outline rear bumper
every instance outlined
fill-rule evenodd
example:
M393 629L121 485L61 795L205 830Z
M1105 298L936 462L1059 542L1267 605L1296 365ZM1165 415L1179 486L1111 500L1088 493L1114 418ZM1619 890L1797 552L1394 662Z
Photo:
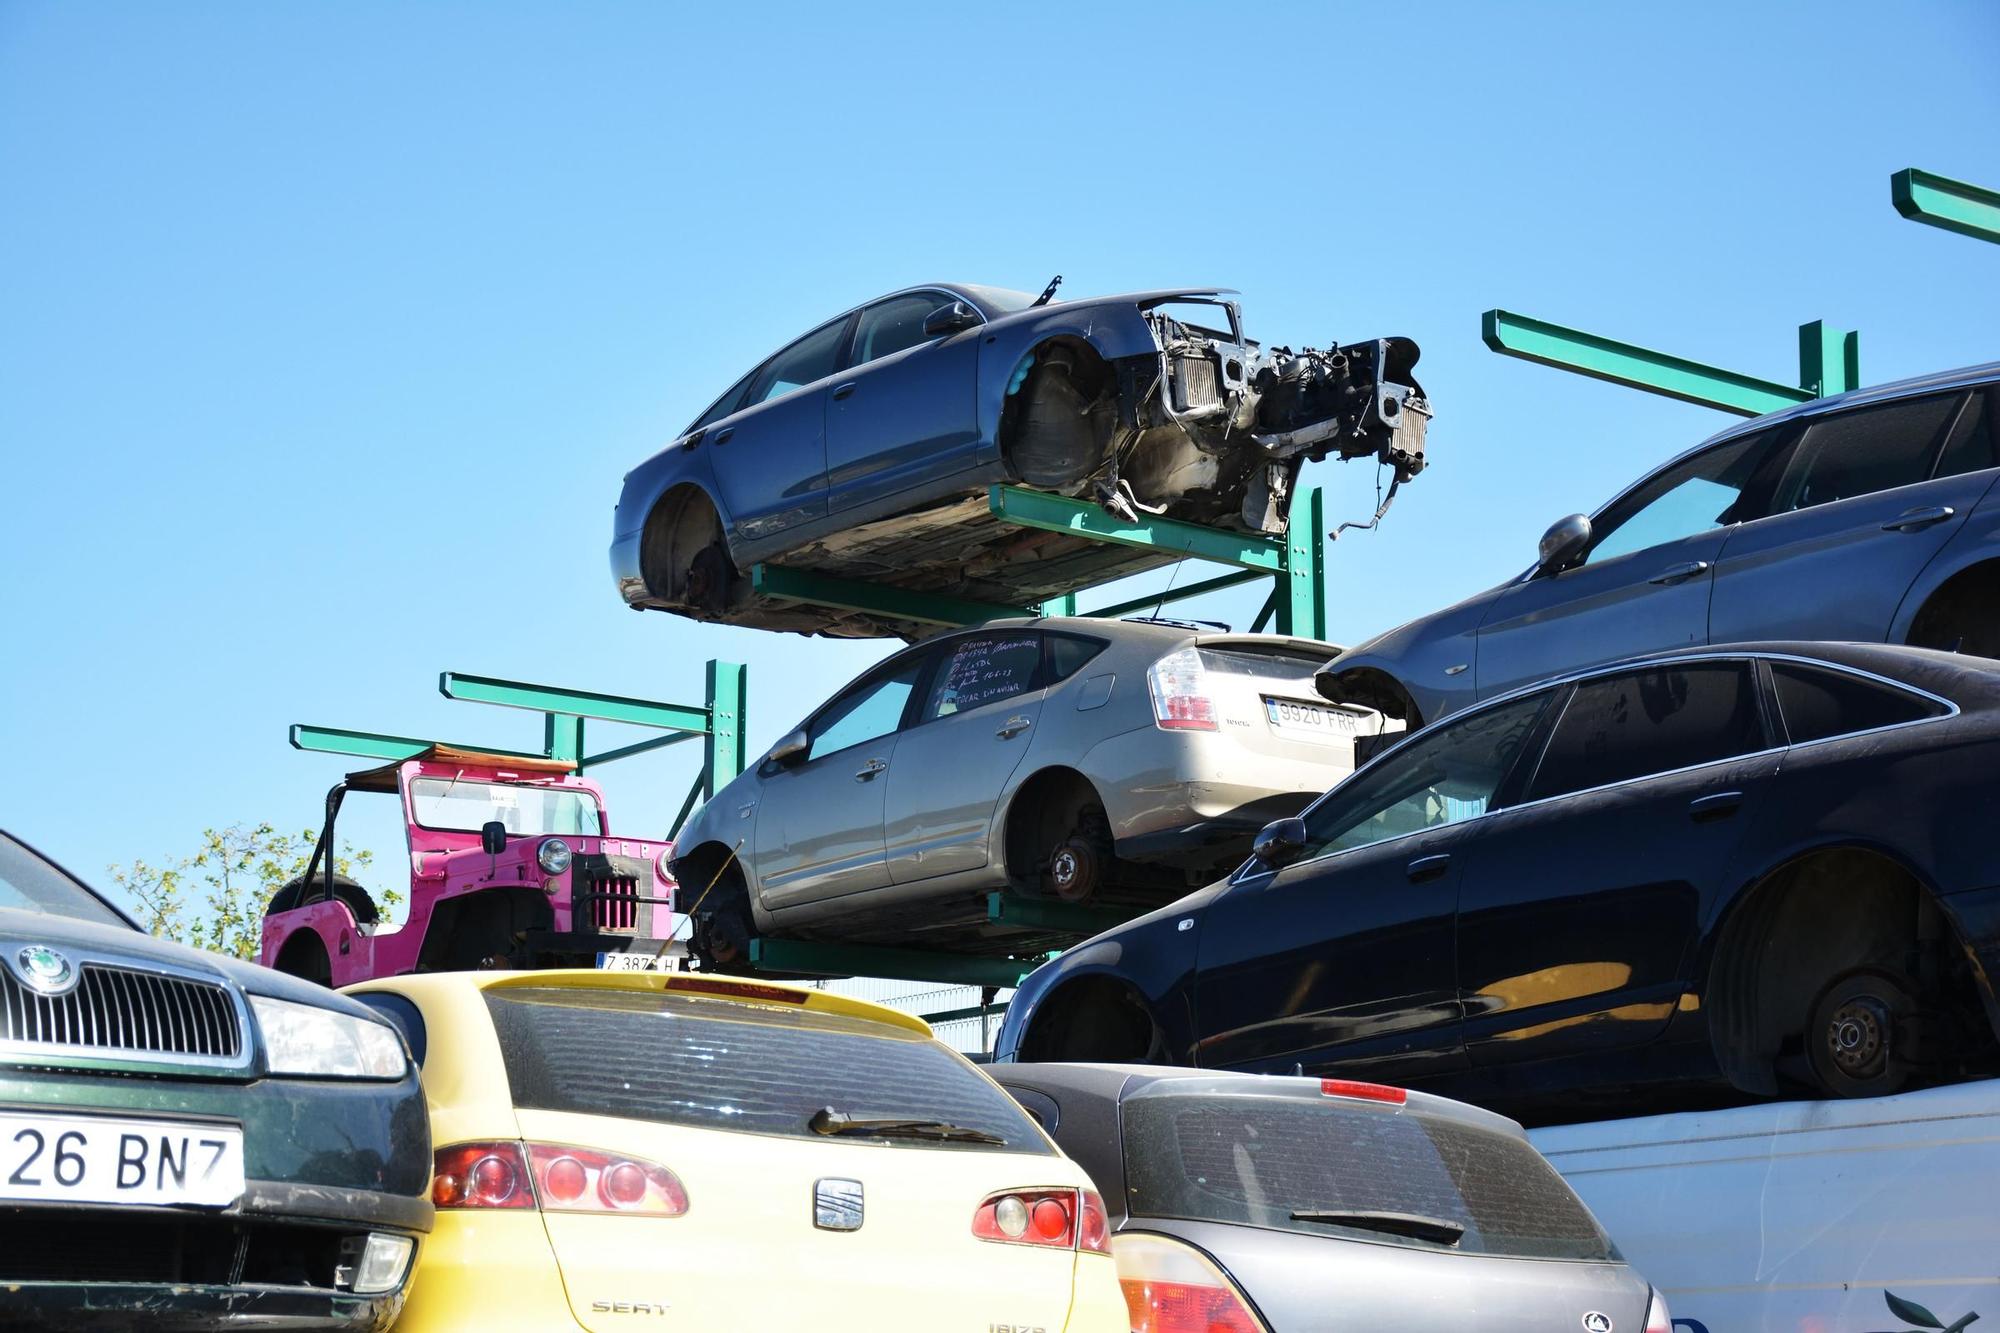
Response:
M198 1286L176 1284L60 1283L10 1283L0 1288L0 1329L74 1330L78 1333L123 1333L127 1330L160 1333L193 1333L197 1330L285 1330L300 1333L339 1330L369 1333L390 1328L404 1304L401 1292L366 1297L307 1288Z

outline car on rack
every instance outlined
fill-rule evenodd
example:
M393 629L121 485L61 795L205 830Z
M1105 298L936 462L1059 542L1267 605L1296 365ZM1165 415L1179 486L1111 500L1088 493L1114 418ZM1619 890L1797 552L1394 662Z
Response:
M692 951L708 967L740 965L754 935L993 952L1021 948L1020 931L991 919L989 896L996 892L1082 904L1145 906L1173 898L1241 861L1260 826L1299 810L1354 763L1355 742L1383 728L1377 713L1326 705L1311 694L1311 676L1329 649L1319 641L1213 632L1193 623L1056 617L1002 622L938 637L892 656L837 693L719 793L681 831L673 867L694 916Z
M54 1330L384 1330L396 1319L419 1240L431 1227L429 1140L424 1097L400 1036L363 1005L258 966L154 939L80 881L23 843L0 832L0 1315L0 1327Z
M1533 567L1497 587L1361 643L1327 665L1318 685L1328 699L1365 704L1417 727L1479 700L1570 670L1677 647L1757 640L1871 641L1945 648L2000 657L2000 495L2000 362L1811 401L1731 427L1646 477L1592 515L1570 515L1548 529Z
M751 572L759 564L1019 607L1180 558L1177 552L1107 544L1067 533L1024 533L990 513L987 488L1015 484L1098 501L1127 520L1151 514L1255 534L1284 534L1300 466L1325 457L1376 457L1404 481L1422 469L1429 406L1412 374L1418 348L1397 337L1326 350L1265 348L1245 337L1235 293L1213 288L1156 291L1065 302L977 285L937 284L899 291L838 315L780 350L729 388L670 444L626 476L613 521L612 573L625 602L709 621L852 636L919 636L928 629L890 614L787 603L761 591Z
M2000 954L2000 855L1977 814L2000 800L2000 662L1904 646L1790 643L1687 650L1567 676L1461 709L1382 753L1302 814L1264 830L1253 857L1228 879L1071 949L1027 978L1009 1008L997 1046L1001 1059L1152 1059L1228 1069L1362 1076L1418 1085L1541 1118L1661 1108L1665 1094L1866 1096L1995 1070Z
M675 913L669 842L612 835L602 787L577 775L573 762L432 745L411 757L348 775L328 792L322 829L306 871L274 893L263 920L259 960L277 970L334 988L377 976L436 970L578 966L646 968L665 966L684 953L685 919ZM367 889L334 869L336 819L349 792L396 796L400 800L409 852L408 917L402 924L386 924Z
M1674 1333L1663 1299L1627 1263L1584 1204L1512 1121L1461 1103L1368 1082L1092 1064L1005 1064L990 1072L1088 1172L1110 1207L1111 1251L1135 1333L1302 1333L1306 1330L1401 1330L1405 1333L1457 1333L1470 1327L1502 1333L1576 1329Z
M1123 1307L1110 1257L1105 1206L1087 1178L1001 1089L914 1016L806 987L685 974L555 971L440 974L372 980L351 993L401 1026L421 1064L434 1118L436 1224L398 1329L410 1333L478 1328L666 1327L727 1333L748 1329L909 1330L1012 1328L1060 1333L1124 1333Z

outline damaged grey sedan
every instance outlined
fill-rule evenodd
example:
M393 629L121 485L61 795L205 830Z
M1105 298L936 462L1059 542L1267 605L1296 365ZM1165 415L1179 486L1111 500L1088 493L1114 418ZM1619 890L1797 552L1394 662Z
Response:
M785 600L753 574L761 566L1018 608L1173 561L1181 553L1017 527L992 513L988 487L1016 485L1090 501L1131 522L1152 515L1251 534L1283 535L1301 466L1319 458L1376 459L1400 484L1422 471L1430 407L1412 373L1419 351L1410 339L1386 338L1323 349L1262 346L1244 335L1236 293L1214 288L1166 290L1056 302L1057 278L1038 296L981 286L940 284L904 290L846 311L793 341L733 384L672 443L627 475L615 514L611 567L625 602L713 622L854 637L920 637L933 627L883 614Z

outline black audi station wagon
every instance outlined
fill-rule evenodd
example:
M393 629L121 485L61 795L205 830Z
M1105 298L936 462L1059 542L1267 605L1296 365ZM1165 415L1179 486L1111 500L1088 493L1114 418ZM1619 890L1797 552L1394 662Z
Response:
M397 1317L419 1237L431 1227L429 1135L425 1103L401 1037L360 1004L261 967L155 940L77 880L23 844L0 832L0 1328L385 1330Z

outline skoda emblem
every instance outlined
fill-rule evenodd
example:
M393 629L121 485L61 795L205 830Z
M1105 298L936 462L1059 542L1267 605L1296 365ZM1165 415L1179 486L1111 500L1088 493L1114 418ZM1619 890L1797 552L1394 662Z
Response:
M1582 1315L1582 1326L1587 1333L1612 1333L1613 1321L1609 1316L1601 1312L1592 1311Z
M22 948L17 955L18 971L24 981L35 990L47 994L59 993L69 988L76 979L76 968L65 955L47 946L37 945Z

